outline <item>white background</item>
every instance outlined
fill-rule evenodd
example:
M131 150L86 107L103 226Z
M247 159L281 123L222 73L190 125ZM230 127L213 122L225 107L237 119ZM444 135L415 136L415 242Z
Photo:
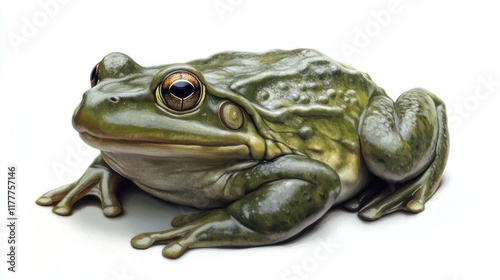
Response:
M0 279L7 279L216 279L438 279L442 280L499 279L498 262L500 250L498 208L500 193L498 178L498 109L500 98L500 52L498 8L490 1L389 1L251 1L247 0L161 1L141 0L133 4L123 1L38 1L1 1L1 77L0 86L1 142L0 185L6 188L7 165L16 164L18 168L18 254L17 273L7 272L6 249L8 233L5 225L0 226ZM263 51L276 48L291 49L297 47L313 48L366 72L394 98L409 88L420 86L433 91L447 103L450 121L451 151L442 187L426 205L426 211L417 215L395 214L373 223L362 222L353 214L340 210L332 211L311 231L293 242L270 247L243 249L194 249L176 261L161 257L161 245L142 251L131 248L129 239L138 233L169 228L170 219L185 209L159 201L139 191L129 189L122 197L125 214L113 219L104 217L95 199L80 205L71 217L53 215L50 208L37 206L34 202L43 192L79 178L98 151L85 148L71 124L71 116L83 93L89 86L89 70L107 53L117 51L126 53L144 66L188 61L226 50ZM1 190L0 215L7 224L6 190ZM43 3L58 3L45 9Z

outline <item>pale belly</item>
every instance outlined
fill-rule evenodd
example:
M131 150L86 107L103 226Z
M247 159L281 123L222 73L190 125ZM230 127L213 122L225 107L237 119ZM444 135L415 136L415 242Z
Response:
M156 157L122 153L112 153L107 152L101 154L110 167L124 177L132 181L140 188L156 197L172 203L190 206L198 208L210 208L223 206L240 198L238 197L233 197L224 192L227 181L231 175L238 171L255 166L258 162L252 160L244 161L218 161L216 158L210 161L193 158L183 158L166 160L162 156Z
M163 156L154 157L150 155L141 155L125 153L117 153L103 152L102 156L111 168L124 177L130 180L147 193L171 203L190 206L202 209L207 208L222 207L241 198L232 196L226 189L228 180L234 173L259 164L259 162L253 160L241 161L211 160L191 158L170 158L166 160ZM367 170L361 167L355 169L339 168L337 172L342 182L341 191L333 206L337 206L360 192L368 181Z

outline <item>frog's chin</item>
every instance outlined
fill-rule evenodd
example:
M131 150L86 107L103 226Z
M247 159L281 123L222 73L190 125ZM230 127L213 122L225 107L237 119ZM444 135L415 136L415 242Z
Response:
M151 142L132 140L123 140L99 138L91 135L85 132L80 132L80 136L85 143L103 152L108 153L132 154L145 156L158 157L181 158L186 160L193 159L210 159L215 161L220 160L250 159L251 155L249 147L245 144L225 146L208 146L192 144L175 144Z

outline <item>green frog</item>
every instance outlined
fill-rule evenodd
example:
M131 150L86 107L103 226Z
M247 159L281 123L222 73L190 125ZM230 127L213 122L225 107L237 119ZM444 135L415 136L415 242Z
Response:
M447 160L449 145L445 105L439 98L425 89L417 88L405 92L394 102L366 74L310 49L292 50L275 50L264 53L223 52L207 58L189 62L151 67L143 67L123 53L112 53L104 57L91 71L91 85L73 115L73 126L87 144L101 151L82 177L72 183L45 193L36 201L40 205L54 205L53 212L60 215L70 215L74 204L84 196L93 195L100 199L104 215L111 217L120 214L122 207L116 195L118 185L134 184L146 192L167 202L199 208L200 212L176 216L171 223L173 227L164 231L139 234L130 241L134 248L145 249L157 243L166 244L162 252L166 258L177 258L190 248L228 246L233 247L260 246L284 241L296 235L320 219L333 207L344 206L366 220L375 220L398 209L414 213L422 211L425 203L438 188Z

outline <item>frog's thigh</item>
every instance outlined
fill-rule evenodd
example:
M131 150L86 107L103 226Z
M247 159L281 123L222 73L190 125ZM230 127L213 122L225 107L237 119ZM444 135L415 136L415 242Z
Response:
M244 226L254 231L267 235L267 241L276 242L290 237L303 229L321 217L330 207L333 201L330 188L335 187L339 188L341 185L333 186L316 186L309 182L297 179L287 179L273 182L272 182L248 195L232 204L228 208L229 213L240 223Z
M317 220L331 207L340 187L339 180L332 180L338 184L326 186L316 185L307 181L298 179L283 179L267 183L226 208L214 211L198 220L167 231L140 234L132 239L132 245L136 248L147 248L159 241L165 241L169 242L163 250L163 256L170 258L177 258L190 248L228 246L232 247L255 246L270 244L290 238Z
M395 183L400 186L394 191L391 187L385 190L366 205L360 212L360 216L369 220L379 219L382 215L401 209L413 212L419 212L423 210L425 201L431 197L438 187L446 163L449 145L445 106L442 101L431 93L423 89L414 89L404 93L395 103L383 93L376 94L371 98L361 125L360 136L363 157L370 171L380 178L389 182L393 187Z

